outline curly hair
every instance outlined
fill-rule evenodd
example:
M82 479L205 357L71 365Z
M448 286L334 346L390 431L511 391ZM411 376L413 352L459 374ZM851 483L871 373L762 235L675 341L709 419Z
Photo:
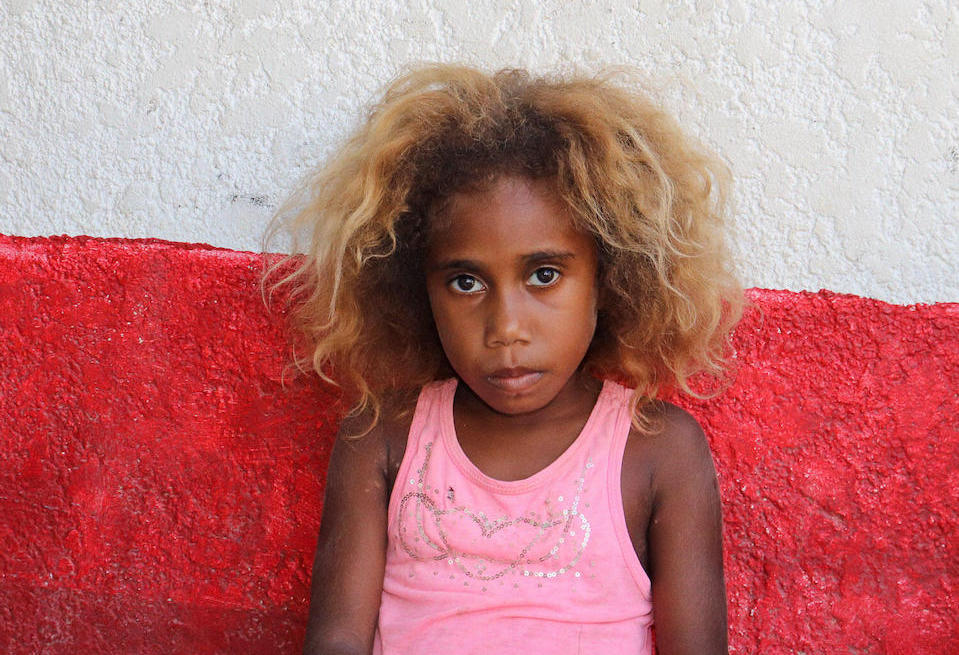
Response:
M300 371L308 363L322 379L343 386L355 412L370 410L375 424L385 406L408 409L413 393L426 383L452 374L432 322L422 266L430 226L456 192L486 188L499 177L508 175L548 181L570 210L575 226L594 236L599 252L600 299L597 329L583 365L595 375L616 377L635 388L633 401L639 409L668 387L698 396L689 381L698 372L721 379L729 356L729 334L743 312L743 292L731 268L723 236L730 175L724 164L689 137L648 95L616 85L610 73L596 76L535 77L522 70L505 69L491 75L465 66L429 65L394 80L358 130L323 167L307 178L276 214L268 234L287 222L293 237L293 254L267 268L262 284L281 269L287 272L270 290L290 285L291 327L302 338L306 352L293 358ZM310 241L304 249L296 241L304 231Z

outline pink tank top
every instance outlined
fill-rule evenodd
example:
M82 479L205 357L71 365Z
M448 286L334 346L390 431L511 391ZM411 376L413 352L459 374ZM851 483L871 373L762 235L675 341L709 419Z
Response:
M531 477L516 481L500 481L486 476L466 457L455 436L452 408L456 379L432 383L421 390L409 434L408 443L389 502L386 572L374 648L375 654L481 653L485 654L650 653L652 613L650 582L633 549L625 524L620 481L622 456L630 426L629 389L607 380L579 437L557 460Z

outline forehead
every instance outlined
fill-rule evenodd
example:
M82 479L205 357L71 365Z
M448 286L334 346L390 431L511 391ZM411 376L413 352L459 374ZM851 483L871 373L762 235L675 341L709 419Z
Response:
M535 180L513 176L502 176L480 189L454 193L441 215L434 222L430 234L428 251L431 259L448 254L450 250L480 252L488 257L498 253L519 255L533 251L562 249L570 251L594 250L595 246L592 237L574 226L569 209L547 181Z

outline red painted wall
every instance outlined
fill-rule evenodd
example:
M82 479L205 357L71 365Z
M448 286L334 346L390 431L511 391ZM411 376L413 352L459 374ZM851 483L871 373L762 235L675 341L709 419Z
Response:
M304 633L310 564L321 508L324 473L336 420L335 394L311 380L280 376L290 348L279 317L263 307L256 284L261 261L255 254L154 240L0 237L0 653L297 653ZM959 653L956 593L959 582L959 428L959 304L899 306L851 296L752 290L754 304L736 334L740 373L731 389L712 401L677 400L701 419L714 447L724 500L731 650L737 653Z

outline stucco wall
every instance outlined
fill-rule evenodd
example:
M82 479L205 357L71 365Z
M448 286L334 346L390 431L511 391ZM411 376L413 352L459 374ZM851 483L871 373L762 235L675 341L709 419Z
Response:
M80 234L115 237L156 237L257 251L271 211L309 166L314 165L343 137L380 86L408 62L426 59L461 60L489 68L520 64L536 70L621 64L635 65L655 79L658 93L691 129L722 152L738 176L736 245L746 286L816 290L823 287L903 303L959 299L959 129L956 122L959 57L959 5L948 0L867 0L819 1L713 0L662 2L399 1L213 0L202 2L63 2L59 0L3 0L0 4L0 232L19 235Z

